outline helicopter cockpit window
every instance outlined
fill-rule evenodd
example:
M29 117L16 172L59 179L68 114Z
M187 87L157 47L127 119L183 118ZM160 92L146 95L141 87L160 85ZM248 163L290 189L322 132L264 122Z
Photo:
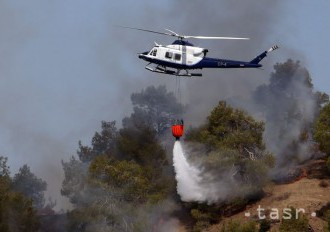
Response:
M175 54L174 57L174 59L178 61L181 60L181 54Z
M157 49L153 49L152 54L154 56L158 55L157 54Z
M173 55L173 53L171 52L166 52L165 54L165 58L172 59Z

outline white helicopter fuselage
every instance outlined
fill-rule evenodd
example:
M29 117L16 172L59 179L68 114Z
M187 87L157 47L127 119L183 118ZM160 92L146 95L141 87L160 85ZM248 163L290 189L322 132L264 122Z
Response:
M157 44L148 53L144 54L142 58L152 63L155 63L160 65L169 66L175 68L189 68L193 67L201 61L205 56L208 51L207 49L199 47L175 44L164 46Z

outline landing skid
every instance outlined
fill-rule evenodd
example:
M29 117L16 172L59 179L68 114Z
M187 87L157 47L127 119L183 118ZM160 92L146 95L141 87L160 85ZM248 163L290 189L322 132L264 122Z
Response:
M148 71L155 72L165 74L176 76L185 77L201 77L202 75L202 73L189 73L188 70L183 70L177 69L176 71L167 69L166 67L162 66L157 66L154 68L152 68L148 66L146 66L145 69L150 70ZM181 72L184 71L183 73Z

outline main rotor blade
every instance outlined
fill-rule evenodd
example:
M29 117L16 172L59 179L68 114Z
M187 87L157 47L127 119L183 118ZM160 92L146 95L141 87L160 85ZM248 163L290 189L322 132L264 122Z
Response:
M249 38L231 37L216 37L200 36L196 36L182 35L178 34L175 32L168 29L164 29L169 32L162 32L145 29L132 27L120 26L119 27L136 30L152 33L157 34L170 36L179 38L180 39L187 39L191 38L200 39L213 39L230 40L249 40Z
M214 39L229 40L249 40L250 38L233 37L215 37L199 36L183 36L183 38L188 38L203 39Z
M170 32L170 34L171 32L173 36L181 37L180 36L180 35L175 32L165 28L165 30Z
M155 31L151 30L144 29L131 27L119 26L120 27L130 29L136 30L143 31L151 33L159 34L164 35L172 36L177 37L177 35L168 33Z

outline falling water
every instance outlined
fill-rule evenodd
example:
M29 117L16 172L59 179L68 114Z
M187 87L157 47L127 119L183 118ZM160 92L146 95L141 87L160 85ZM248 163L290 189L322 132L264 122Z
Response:
M176 141L174 145L173 152L173 164L175 169L177 184L177 191L180 196L182 201L204 201L205 199L204 191L201 185L200 186L201 179L199 170L193 166L189 164L186 158L180 141Z

